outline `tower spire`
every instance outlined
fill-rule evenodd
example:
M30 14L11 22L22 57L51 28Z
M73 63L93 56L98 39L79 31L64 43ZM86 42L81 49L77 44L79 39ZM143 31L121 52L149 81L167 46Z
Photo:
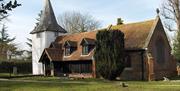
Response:
M45 0L45 4L44 9L41 16L40 21L38 26L36 27L35 28L31 33L32 34L45 31L50 31L57 32L66 33L66 31L60 26L58 24L56 20L56 18L51 4L50 0Z

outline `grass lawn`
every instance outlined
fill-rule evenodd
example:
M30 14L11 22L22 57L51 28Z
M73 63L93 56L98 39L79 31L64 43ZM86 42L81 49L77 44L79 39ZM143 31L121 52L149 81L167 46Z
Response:
M98 79L91 79L77 80L73 80L61 79L54 77L48 77L50 78L44 77L28 77L24 78L16 78L6 81L0 81L0 91L180 91L180 81L178 82L171 81L169 82L156 81L150 82L132 81L127 81L128 87L123 87L120 85L120 81L106 81ZM21 81L21 80L25 80L26 81Z
M10 77L10 73L0 73L0 78L6 77L6 78ZM24 76L25 74L17 74L16 75L11 73L11 77L20 76ZM30 74L26 74L27 75L28 75Z

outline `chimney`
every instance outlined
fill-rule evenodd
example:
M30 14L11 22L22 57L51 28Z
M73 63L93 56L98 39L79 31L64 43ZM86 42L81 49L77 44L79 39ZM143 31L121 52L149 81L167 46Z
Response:
M123 24L123 20L121 18L117 18L117 25L122 25Z

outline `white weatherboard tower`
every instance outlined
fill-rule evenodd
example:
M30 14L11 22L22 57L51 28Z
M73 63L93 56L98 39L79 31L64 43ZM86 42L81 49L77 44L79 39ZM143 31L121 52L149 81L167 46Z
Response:
M39 60L42 53L44 49L50 46L51 42L53 42L57 36L60 36L65 34L67 32L60 26L59 26L56 20L56 18L54 14L50 0L45 0L45 6L40 19L39 26L38 24L30 34L32 34L32 65L33 75L39 75L43 74L43 68L42 63L39 63Z

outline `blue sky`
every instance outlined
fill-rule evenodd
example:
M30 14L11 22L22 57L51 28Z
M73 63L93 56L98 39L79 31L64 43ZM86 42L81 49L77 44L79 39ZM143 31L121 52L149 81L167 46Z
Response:
M106 27L111 24L116 24L116 19L120 17L124 20L125 23L133 22L142 21L150 19L154 19L156 16L156 8L159 8L162 0L51 0L52 5L56 16L57 17L61 14L66 11L76 11L84 13L88 13L95 17L98 20L102 22L102 27ZM12 13L9 18L9 21L6 21L6 25L8 26L8 31L10 34L10 36L16 36L16 43L22 48L28 49L25 43L27 41L26 38L29 37L30 39L31 35L29 34L33 29L34 28L36 21L37 16L38 18L38 13L43 9L45 0L18 0L22 5L22 6L15 9Z

